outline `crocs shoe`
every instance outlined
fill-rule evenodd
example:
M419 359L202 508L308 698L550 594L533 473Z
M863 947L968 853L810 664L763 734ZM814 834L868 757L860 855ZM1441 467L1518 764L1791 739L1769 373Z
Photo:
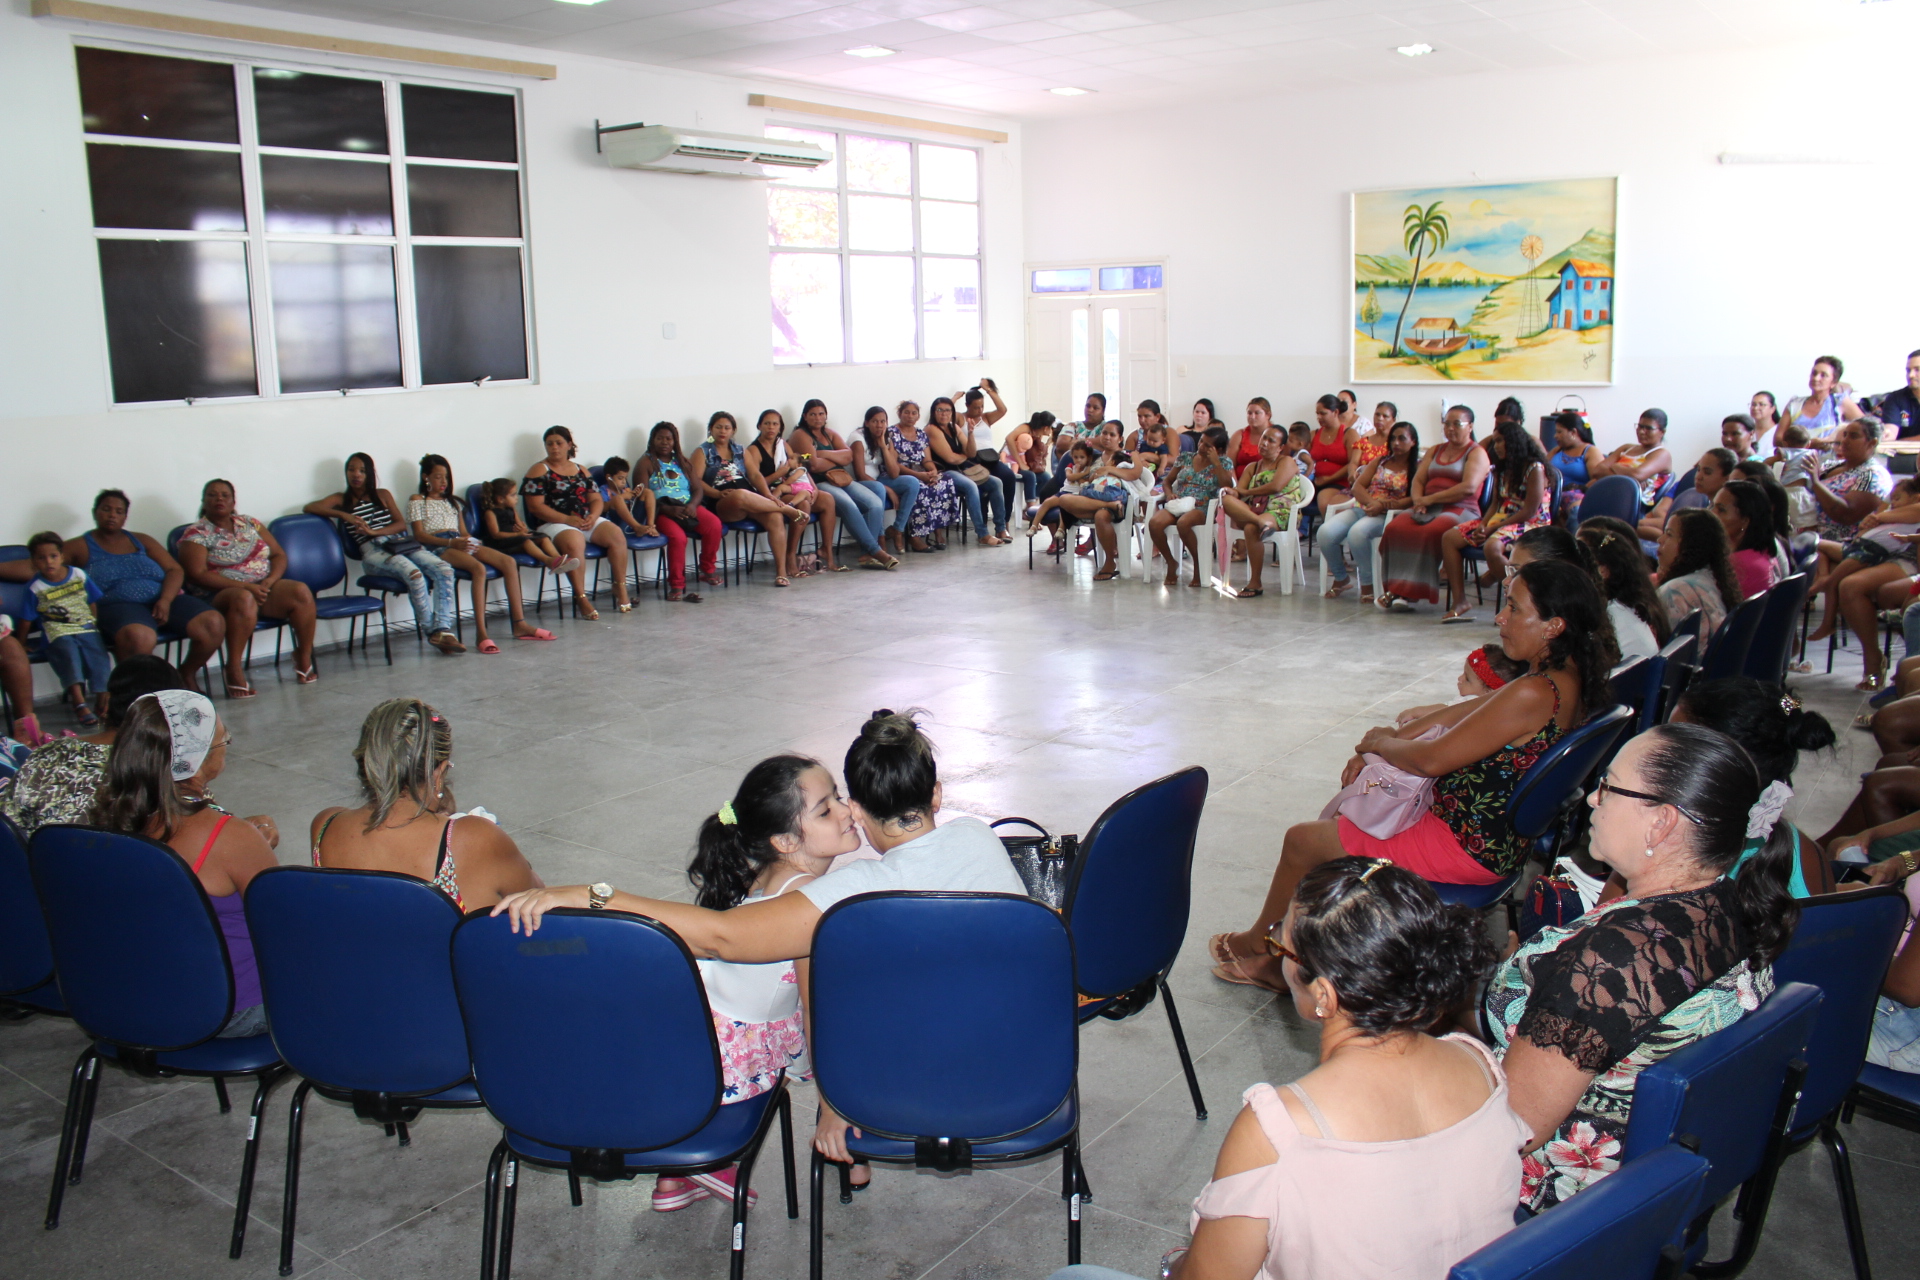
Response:
M732 1202L735 1192L737 1166L731 1166L724 1169L707 1173L692 1175L691 1182L705 1189L713 1197ZM750 1208L757 1203L757 1193L749 1189L747 1196L747 1203Z
M669 1191L661 1185L668 1179L663 1178L657 1181L651 1197L652 1210L659 1212L669 1212L681 1209L702 1199L711 1198L713 1193L695 1181L676 1179L682 1185Z

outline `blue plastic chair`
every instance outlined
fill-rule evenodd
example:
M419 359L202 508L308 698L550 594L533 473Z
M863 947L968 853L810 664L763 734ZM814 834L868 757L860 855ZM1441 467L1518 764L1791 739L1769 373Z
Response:
M1651 657L1642 656L1621 664L1610 676L1610 686L1617 701L1634 712L1633 733L1644 732L1658 724L1662 705L1667 663L1663 655L1657 654ZM1624 733L1618 742L1625 742Z
M657 534L650 536L636 534L627 529L620 529L630 553L629 564L632 587L636 595L642 583L639 571L639 553L645 551L657 551L657 571L653 584L664 594L666 549L669 541L663 535ZM603 501L610 505L611 497L610 489L604 482L604 467L597 465L588 469L600 491Z
M1602 477L1588 485L1577 510L1576 525L1597 517L1610 517L1621 520L1631 527L1637 524L1641 511L1640 493L1637 483L1628 476L1611 475Z
M1688 1268L1698 1277L1736 1276L1752 1258L1786 1149L1794 1110L1807 1072L1806 1048L1823 1000L1819 989L1802 983L1781 984L1759 1009L1719 1032L1703 1037L1642 1070L1636 1083L1622 1154L1623 1166L1676 1140L1691 1139L1712 1167L1688 1239ZM1740 1223L1732 1255L1722 1262L1703 1263L1707 1226L1717 1205L1737 1189L1741 1192L1734 1211Z
M784 1077L769 1091L722 1107L722 1073L711 1013L693 958L675 934L653 920L615 911L562 909L546 912L537 935L514 935L505 916L471 915L453 933L453 972L479 1095L506 1132L489 1159L481 1276L509 1280L520 1164L567 1170L574 1205L581 1204L577 1178L626 1179L640 1174L693 1175L739 1163L733 1207L731 1277L743 1277L747 1199L753 1165L775 1116L781 1123L789 1219L799 1217L793 1172L790 1103Z
M286 1071L269 1035L215 1039L234 1011L234 986L225 939L209 898L186 862L165 844L142 837L58 823L38 829L29 845L30 864L52 947L60 991L76 1023L91 1039L74 1066L45 1224L57 1228L65 1188L81 1180L103 1057L143 1077L196 1076L213 1078L224 1113L228 1108L223 1081L230 1076L257 1078L228 1254L237 1260L242 1252L258 1154L261 1116L269 1091Z
M1478 497L1479 508L1484 514L1491 505L1497 490L1497 475L1490 469L1483 481ZM1462 549L1463 566L1485 566L1485 557L1483 549L1467 546ZM1477 602L1484 603L1484 594L1476 575L1469 580L1475 591ZM1443 584L1445 603L1450 610L1453 606L1450 584ZM1505 580L1496 584L1496 610L1499 606ZM1557 472L1556 468L1548 467L1549 472Z
M1728 615L1707 645L1701 664L1698 679L1707 680L1743 674L1749 651L1767 608L1767 593L1762 592L1749 597Z
M1863 1068L1841 1117L1843 1121L1851 1124L1856 1107L1872 1116L1914 1131L1920 1131L1920 1075L1868 1063Z
M1209 783L1208 771L1195 765L1137 788L1110 805L1089 830L1071 867L1061 913L1071 929L1078 990L1095 1001L1079 1006L1081 1023L1106 1013L1137 1010L1141 1005L1131 1000L1115 1008L1117 999L1142 989L1149 1000L1156 989L1163 1001L1198 1120L1207 1120L1207 1112L1167 978L1184 941L1189 918L1192 856Z
M453 985L448 949L462 913L442 891L414 877L387 872L283 866L257 875L248 886L245 905L275 1045L283 1061L303 1078L290 1103L279 1273L292 1274L305 1099L310 1091L352 1105L355 1116L380 1124L405 1147L410 1141L407 1125L424 1108L479 1108L481 1100L472 1082L465 1031Z
M19 1017L35 1012L65 1016L67 1011L55 981L53 954L32 882L26 839L12 820L0 813L0 1012Z
M257 616L254 630L255 635L263 631L276 632L275 666L277 667L282 657L282 643L284 639L284 630L289 624L286 619ZM190 525L180 525L169 531L165 542L168 552L178 561L180 557L179 549L180 541ZM252 640L250 636L243 662L243 669L251 665Z
M1698 645L1697 631L1699 615L1695 613L1685 620L1694 624L1694 633L1683 633L1677 626L1673 636L1659 654L1666 664L1663 676L1663 687L1659 703L1658 722L1664 723L1671 715L1698 670L1694 660Z
M1802 899L1800 918L1788 948L1772 965L1776 982L1810 984L1824 993L1806 1048L1807 1072L1789 1140L1789 1154L1818 1139L1827 1147L1856 1276L1869 1277L1868 1255L1847 1147L1838 1130L1838 1122L1864 1066L1879 993L1908 915L1906 897L1896 885Z
M1451 1267L1447 1280L1662 1280L1679 1276L1684 1268L1677 1239L1696 1213L1709 1170L1708 1161L1678 1145L1667 1145L1622 1168L1545 1213L1530 1219Z
M1515 832L1532 846L1534 856L1550 864L1566 832L1563 817L1571 811L1577 820L1589 779L1627 729L1634 716L1628 708L1616 705L1595 713L1563 735L1520 779L1509 799L1506 815ZM1517 874L1486 885L1461 885L1430 882L1440 899L1482 911L1504 898L1519 878Z
M1087 1192L1079 1156L1074 956L1065 921L1044 904L1023 896L968 893L880 893L855 896L828 908L815 928L811 978L812 1049L821 1098L863 1135L847 1134L848 1149L855 1158L950 1172L1063 1152L1062 1196L1068 1203L1068 1264L1080 1261L1080 1205ZM810 1280L823 1274L823 1158L816 1149L811 1164Z
M342 588L340 596L325 597L324 610L317 615L322 618L345 616L349 621L349 649L352 642L352 625L356 616L367 620L362 644L363 652L373 616L378 616L382 623L387 660L391 663L387 602L389 598L411 599L405 581L389 573L368 571L358 575L355 583L362 591L361 597L348 596L343 583L349 573L348 562L364 566L364 550L349 534L344 522L303 514L277 518L269 527L286 548L289 535L302 545L302 557L311 557L309 572L328 588L340 582ZM331 540L339 552L337 567L321 540ZM417 638L424 637L425 619L415 618L414 630ZM309 581L318 606L322 601L322 586ZM292 568L294 552L289 548L289 576L294 576ZM282 526L289 526L283 537Z
M1797 572L1775 584L1766 594L1766 603L1750 644L1744 663L1744 674L1771 685L1784 683L1794 647L1795 636L1810 588L1810 575Z

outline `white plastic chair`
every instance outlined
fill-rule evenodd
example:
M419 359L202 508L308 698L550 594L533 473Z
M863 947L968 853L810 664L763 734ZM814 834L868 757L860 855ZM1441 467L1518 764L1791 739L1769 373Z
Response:
M1316 544L1319 567L1319 590L1323 596L1331 585L1332 575L1327 546L1323 539L1317 539ZM1370 553L1372 572L1372 582L1377 585L1383 582L1381 547L1381 538L1376 537L1371 544ZM1352 499L1335 505L1326 512L1327 518L1356 505ZM1345 561L1344 548L1336 547L1332 553L1341 558L1343 568Z
M1292 594L1296 573L1303 589L1307 581L1304 559L1304 547L1300 539L1302 511L1314 501L1315 496L1309 484L1304 496L1290 508L1291 515L1286 529L1269 532L1262 537L1263 545L1274 547L1277 564L1283 569L1279 586L1282 594ZM1322 558L1323 574L1325 562Z

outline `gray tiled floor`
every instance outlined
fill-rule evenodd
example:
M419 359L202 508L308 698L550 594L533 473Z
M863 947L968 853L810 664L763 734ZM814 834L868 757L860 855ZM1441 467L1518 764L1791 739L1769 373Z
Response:
M1298 1076L1313 1059L1313 1037L1265 994L1213 981L1203 960L1206 935L1251 919L1287 823L1317 815L1359 731L1405 705L1448 698L1465 646L1492 638L1491 628L1439 628L1429 616L1386 616L1304 593L1237 602L1195 590L1090 582L1087 564L1026 570L1020 549L909 557L899 574L850 573L773 591L766 576L687 608L644 597L636 614L592 624L548 619L563 639L450 660L402 642L394 665L328 654L314 688L258 671L259 699L223 706L237 740L220 794L241 812L271 812L288 833L282 858L299 860L306 822L317 809L350 797L357 722L377 699L401 693L427 696L455 725L458 796L495 811L551 883L603 878L657 896L685 894L682 869L698 820L725 799L749 762L779 747L838 761L859 722L876 706L927 708L951 807L984 815L1029 814L1057 830L1084 831L1111 798L1174 767L1204 763L1213 781L1196 861L1194 918L1173 983L1214 1119L1195 1123L1161 1010L1083 1030L1086 1167L1098 1199L1086 1209L1086 1259L1141 1274L1185 1235L1188 1202L1204 1182L1241 1089ZM286 1089L272 1100L245 1259L230 1263L224 1249L245 1125L244 1104L220 1117L207 1085L106 1076L85 1181L70 1192L59 1231L39 1229L68 1069L82 1042L69 1023L40 1018L0 1029L0 1277L273 1276ZM477 1264L481 1177L497 1130L482 1114L430 1114L404 1151L340 1107L317 1102L308 1119L297 1268L320 1280L471 1276ZM1041 1278L1065 1259L1057 1164L947 1178L885 1170L850 1209L828 1200L831 1274L948 1280ZM584 1207L569 1208L560 1177L532 1172L522 1197L516 1266L522 1276L721 1277L726 1263L724 1210L710 1201L669 1216L649 1212L645 1184L588 1185ZM1825 1158L1810 1151L1788 1166L1753 1276L1765 1278L1848 1274ZM1910 1201L1920 1181L1920 1140L1865 1119L1851 1133L1869 1235L1886 1275L1920 1248ZM1872 759L1867 736L1844 727L1857 703L1850 675L1803 680L1808 697L1842 726L1839 752L1803 762L1796 812L1803 828L1823 830ZM767 1280L805 1273L805 1225L779 1213L777 1161L769 1152L755 1178L767 1198L749 1226L749 1275Z

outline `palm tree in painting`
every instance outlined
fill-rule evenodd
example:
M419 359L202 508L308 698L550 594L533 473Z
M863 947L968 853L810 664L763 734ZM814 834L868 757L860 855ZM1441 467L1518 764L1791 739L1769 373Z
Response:
M1412 272L1406 298L1397 318L1390 354L1401 354L1400 341L1402 329L1420 279L1423 258L1428 251L1436 253L1445 246L1450 234L1449 219L1440 210L1443 202L1437 201L1423 210L1418 204L1408 205L1403 218L1404 245L1413 259Z

